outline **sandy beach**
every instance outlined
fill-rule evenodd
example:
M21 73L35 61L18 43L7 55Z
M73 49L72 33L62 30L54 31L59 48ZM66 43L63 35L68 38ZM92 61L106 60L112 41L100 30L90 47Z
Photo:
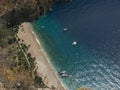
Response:
M65 90L65 89L62 84L57 77L57 75L56 75L54 70L52 68L50 63L49 65L48 59L46 55L43 51L41 46L38 44L40 44L38 40L36 38L34 32L33 34L33 29L30 23L22 23L22 27L20 26L18 34L18 37L23 40L24 40L24 41L26 45L30 45L29 51L32 55L32 56L36 58L35 62L38 68L37 71L38 73L42 78L44 82L47 86L51 88L53 86L57 88L54 90Z

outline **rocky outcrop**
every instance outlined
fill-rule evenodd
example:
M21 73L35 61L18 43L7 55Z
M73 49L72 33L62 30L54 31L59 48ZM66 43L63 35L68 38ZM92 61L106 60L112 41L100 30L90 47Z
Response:
M55 3L60 2L67 1L69 0L1 0L0 3L0 28L3 28L7 26L8 27L10 27L16 24L18 24L22 22L28 21L32 21L38 19L39 16L44 14L48 11L50 10L51 6Z

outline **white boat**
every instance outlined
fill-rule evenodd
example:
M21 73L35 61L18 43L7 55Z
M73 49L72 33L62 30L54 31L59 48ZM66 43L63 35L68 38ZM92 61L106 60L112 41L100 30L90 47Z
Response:
M74 46L78 45L77 44L77 42L75 41L71 44Z
M65 74L66 72L67 71L63 71L59 72L59 75Z
M61 77L63 78L64 77L68 77L68 74L64 73L66 74L62 74Z
M62 78L67 77L68 77L68 73L67 75L66 71L62 71L60 72L59 73L59 74Z
M65 28L64 27L64 31L67 31L69 29Z
M41 26L42 29L46 28L44 27L46 26Z

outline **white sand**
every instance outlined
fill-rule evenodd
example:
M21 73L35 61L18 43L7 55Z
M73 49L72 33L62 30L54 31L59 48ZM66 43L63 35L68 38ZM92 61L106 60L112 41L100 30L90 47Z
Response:
M34 34L33 33L33 29L30 23L22 23L23 27L20 26L18 34L18 37L23 40L24 40L25 44L27 45L31 45L29 49L29 52L33 55L31 56L36 57L36 61L35 59L36 64L38 67L37 71L38 73L42 78L44 82L47 86L51 88L53 86L57 87L56 88L55 90L65 90L65 89L61 83L60 82L56 75L54 70L52 68L50 64L49 64L45 54L42 50L42 49L39 44L40 44L38 40L36 40L36 38ZM23 28L24 30L24 31L22 30Z

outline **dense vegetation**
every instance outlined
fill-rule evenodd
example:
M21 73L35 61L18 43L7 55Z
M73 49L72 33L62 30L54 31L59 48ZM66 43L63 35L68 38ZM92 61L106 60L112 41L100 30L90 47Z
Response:
M41 78L37 75L36 68L34 61L35 61L35 57L31 57L33 56L28 52L28 50L30 46L26 46L23 41L24 40L20 40L17 36L18 28L18 26L15 26L22 22L36 20L39 16L44 14L48 11L50 10L51 5L59 1L65 1L63 0L0 0L0 88L1 90L1 86L7 90L33 90L37 87L46 87Z
M51 11L52 10L51 6L55 3L65 1L70 1L68 0L0 0L0 29L1 27L4 28L4 26L10 27L17 24L24 22L29 22L35 20L37 20L40 15L44 15L47 11Z
M32 57L32 56L28 51L28 50L30 46L31 45L27 46L23 43L23 40L21 40L17 37L18 27L19 26L15 26L8 29L2 30L0 30L0 83L5 89L10 90L33 90L37 87L46 87L41 78L37 75L36 71L35 62L34 64L35 58L36 57Z

